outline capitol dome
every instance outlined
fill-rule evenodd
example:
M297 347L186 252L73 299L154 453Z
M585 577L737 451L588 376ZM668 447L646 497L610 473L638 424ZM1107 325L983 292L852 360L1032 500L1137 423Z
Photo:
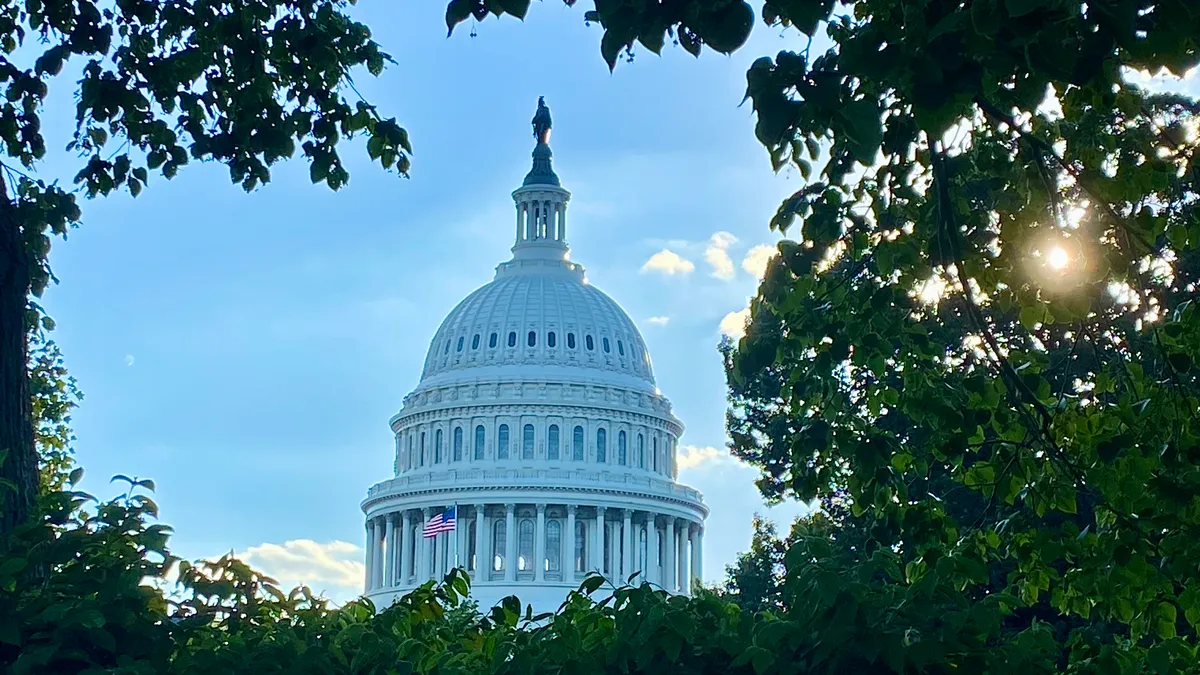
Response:
M657 387L645 342L633 321L615 301L588 282L581 266L571 261L567 241L567 207L570 197L551 167L549 110L539 100L532 168L515 193L516 227L512 258L496 267L495 277L452 308L432 339L419 383L390 422L395 438L394 477L372 486L363 502L367 530L366 593L381 609L408 591L459 566L472 576L472 596L485 608L512 594L539 611L553 611L591 571L622 582L632 576L684 595L701 574L703 523L708 511L698 491L677 483L676 445L684 428Z

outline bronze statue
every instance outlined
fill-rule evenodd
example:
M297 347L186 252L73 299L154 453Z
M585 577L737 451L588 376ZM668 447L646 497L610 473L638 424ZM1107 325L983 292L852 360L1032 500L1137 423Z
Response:
M548 144L552 123L550 112L544 101L544 96L540 96L538 102L538 108L532 120L533 132L539 144Z

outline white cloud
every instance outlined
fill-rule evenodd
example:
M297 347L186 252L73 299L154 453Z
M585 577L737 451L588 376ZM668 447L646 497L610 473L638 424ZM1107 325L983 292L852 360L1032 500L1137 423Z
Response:
M729 255L728 250L731 245L737 242L736 237L728 232L718 232L713 234L704 253L706 261L713 267L713 276L722 280L729 280L733 278L735 271L733 262Z
M764 277L767 266L770 260L778 254L777 247L766 244L761 244L753 247L747 252L742 262L742 268L756 278L760 280Z
M735 340L739 339L745 335L746 325L750 318L750 308L748 303L747 306L738 311L728 313L722 319L719 325L720 331L724 334Z
M686 274L694 270L694 263L665 248L650 257L644 264L640 270L644 273L654 271L667 275Z
M659 326L665 326L670 322L670 317L666 316L654 316L647 319L647 322L652 325Z
M678 449L676 461L680 470L692 469L709 466L737 462L727 450L708 446L680 445Z
M124 358L124 362L126 366L133 366L135 362L135 357L131 354L127 354Z
M360 594L365 574L362 548L349 542L335 540L325 544L307 539L297 539L280 544L266 543L251 547L236 556L262 573L275 579L284 590L305 584L318 593L324 593L335 599L350 599Z

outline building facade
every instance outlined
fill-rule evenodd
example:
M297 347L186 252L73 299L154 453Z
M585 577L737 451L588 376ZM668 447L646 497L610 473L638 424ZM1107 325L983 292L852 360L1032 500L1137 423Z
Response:
M366 593L381 609L406 592L459 566L472 576L472 596L485 608L512 594L539 611L552 611L594 570L616 583L647 581L685 595L703 571L703 523L708 511L699 492L677 482L676 444L684 428L657 387L646 346L634 323L615 301L587 282L583 268L570 260L567 239L568 192L552 169L549 142L549 111L539 101L532 169L514 194L516 228L512 259L497 266L494 280L469 295L449 313L432 340L419 384L390 422L395 435L394 477L372 486L361 506L366 516ZM426 522L454 512L455 530L424 537Z

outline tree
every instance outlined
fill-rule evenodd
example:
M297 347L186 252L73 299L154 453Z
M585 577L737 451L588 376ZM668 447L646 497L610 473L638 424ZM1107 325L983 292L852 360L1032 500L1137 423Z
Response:
M921 635L952 630L968 645L995 638L1000 616L1047 601L1058 615L1120 625L1123 634L1075 632L1059 650L1039 625L1003 639L1056 655L1062 668L1164 672L1192 663L1200 617L1200 379L1200 315L1192 300L1200 278L1198 103L1188 96L1150 91L1130 81L1129 72L1185 74L1200 62L1200 6L1188 0L860 0L767 0L761 18L800 37L803 49L760 58L747 73L747 95L757 115L756 134L777 169L792 165L809 182L782 204L771 225L784 233L801 221L798 239L782 243L754 301L746 336L728 354L734 454L762 469L759 486L770 499L843 494L854 517L866 517L878 546L855 574L824 564L817 548L793 546L788 566L811 576L799 584L825 596L815 611L854 613L891 606ZM610 65L638 43L656 52L668 35L693 54L705 43L722 52L738 45L750 28L739 2L630 2L599 2L588 16L605 30L600 49ZM1011 573L994 580L993 564L1011 565ZM962 511L949 502L966 496L976 506Z
M0 108L0 133L5 155L0 173L0 454L6 458L0 465L0 533L7 532L30 511L39 482L29 363L29 325L33 321L47 331L51 325L31 303L53 278L47 260L51 235L63 235L82 218L74 193L60 186L60 177L74 183L89 199L125 189L137 197L154 172L169 179L192 160L221 162L228 167L231 180L249 191L270 179L271 165L300 151L309 162L312 181L337 189L349 179L336 145L340 138L366 134L368 154L385 168L407 173L411 149L406 132L392 119L383 119L366 101L348 99L338 91L352 86L351 71L361 67L376 76L390 59L371 38L368 28L344 14L350 0L203 0L187 2L37 0L7 7L0 30L0 78L7 100ZM72 177L43 176L38 169L47 149L39 112L49 99L51 83L75 76L76 125L68 150L80 156L80 171Z
M756 514L752 521L753 533L749 550L738 554L734 563L726 567L726 578L723 589L725 597L746 611L757 612L772 609L780 609L783 605L784 554L790 543L779 536L775 524Z

